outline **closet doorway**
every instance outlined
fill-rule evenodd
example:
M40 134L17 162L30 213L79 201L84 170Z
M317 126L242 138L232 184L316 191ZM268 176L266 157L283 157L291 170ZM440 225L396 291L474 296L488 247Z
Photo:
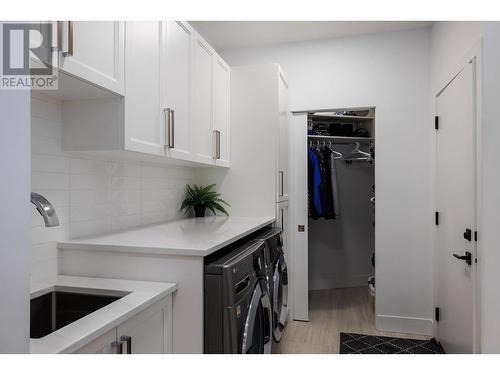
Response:
M311 111L294 114L291 135L291 167L294 175L291 191L292 201L291 214L292 222L299 224L292 239L294 243L292 258L292 319L309 321L309 298L320 299L322 295L336 297L332 309L353 308L358 304L359 312L367 321L374 322L375 276L375 107ZM322 301L312 301L313 307Z

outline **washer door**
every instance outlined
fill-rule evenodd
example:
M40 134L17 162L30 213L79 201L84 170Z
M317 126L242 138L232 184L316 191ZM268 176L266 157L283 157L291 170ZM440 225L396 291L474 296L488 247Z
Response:
M283 252L281 252L275 265L273 277L273 335L276 342L280 341L284 331L288 313L288 274Z
M244 327L243 332L241 354L270 354L272 342L272 320L271 303L267 289L264 280L260 280L256 285L249 305Z

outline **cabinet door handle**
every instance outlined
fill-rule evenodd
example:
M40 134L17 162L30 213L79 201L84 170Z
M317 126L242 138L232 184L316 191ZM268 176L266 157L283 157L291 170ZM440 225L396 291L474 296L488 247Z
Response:
M165 122L165 147L168 148L174 148L174 111L169 108L165 108L164 110Z
M56 51L61 51L62 49L62 35L63 21L57 21L55 22L56 32L56 42L55 47Z
M113 349L115 354L123 354L123 342L121 341L116 341L112 342L111 346Z
M212 151L212 156L214 160L217 159L217 130L213 130L213 135L212 146L213 146Z
M164 125L165 123L164 130L164 144L165 148L168 148L169 147L169 143L170 123L170 108L164 108L163 113L164 111Z
M280 196L283 197L284 193L284 171L279 171L280 179Z
M131 336L128 336L124 335L120 337L120 341L125 348L122 352L122 354L132 354L131 341Z
M218 129L216 132L217 139L216 137L217 142L216 153L216 159L220 159L221 137L220 138L221 133Z
M67 51L64 51L63 54L65 56L73 56L74 52L73 32L73 21L68 21L68 31L67 33L68 47Z
M170 148L174 148L175 146L175 111L173 110L170 111L171 121L171 125L170 144Z
M213 153L213 158L216 159L220 159L220 133L222 133L218 130L213 130L213 134L215 142L214 141L215 145Z

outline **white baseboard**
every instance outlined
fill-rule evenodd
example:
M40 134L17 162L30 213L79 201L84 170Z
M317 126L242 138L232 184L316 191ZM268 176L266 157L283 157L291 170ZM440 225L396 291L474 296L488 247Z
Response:
M386 315L376 315L375 320L375 325L377 330L384 331L401 333L405 333L427 335L433 335L433 320L420 318Z
M363 274L361 275L349 275L336 277L320 278L314 278L309 280L309 290L315 290L334 289L341 288L358 287L362 287L366 286L368 294L368 286L367 281L370 276L373 276L373 274Z

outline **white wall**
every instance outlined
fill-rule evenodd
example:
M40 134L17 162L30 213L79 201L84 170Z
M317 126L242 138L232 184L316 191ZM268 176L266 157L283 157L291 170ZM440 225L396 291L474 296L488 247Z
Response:
M44 227L42 218L33 206L32 211L32 233L31 277L37 279L49 277L57 273L57 257L56 242L66 239L112 231L182 217L179 208L184 192L185 184L194 182L194 172L191 168L157 166L83 159L72 157L62 152L62 136L61 103L38 97L32 99L32 190L43 195L54 205L60 221L60 226L49 228Z
M419 30L369 35L329 40L226 50L220 51L222 56L231 65L277 62L281 65L289 81L292 110L370 106L376 106L376 146L377 154L376 179L377 209L376 215L377 287L377 326L382 329L421 332L430 332L432 317L432 294L431 231L432 225L430 156L432 121L429 102L430 88L430 30Z
M450 74L457 68L457 64L463 59L465 55L480 38L482 31L482 22L465 22L437 22L433 24L432 31L431 58L432 96L435 97L435 93L451 78Z

